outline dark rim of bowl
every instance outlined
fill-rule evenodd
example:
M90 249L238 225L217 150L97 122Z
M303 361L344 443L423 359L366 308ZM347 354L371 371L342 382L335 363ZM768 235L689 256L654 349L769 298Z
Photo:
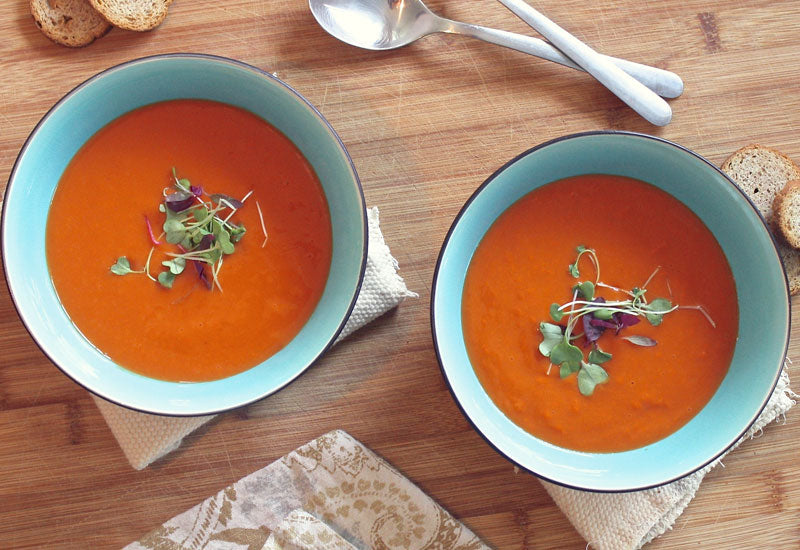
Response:
M618 493L638 491L659 487L683 478L696 472L712 463L733 447L749 430L764 410L777 385L786 360L791 329L791 305L788 281L785 271L782 267L787 302L786 315L787 330L784 339L784 347L781 364L766 396L754 415L746 424L745 428L727 445L701 464L666 480L642 486L614 489L597 489L575 485L549 478L517 462L493 443L489 436L482 432L466 412L457 395L445 370L439 347L436 328L435 309L437 286L442 260L453 232L464 214L476 197L502 172L522 158L540 149L559 142L581 137L605 135L620 135L660 142L689 154L709 166L726 180L746 201L761 221L772 242L772 249L779 266L782 264L776 241L763 217L751 199L720 169L702 156L687 148L666 139L637 132L609 130L576 133L558 137L535 146L519 154L504 164L486 179L472 194L461 208L448 231L443 242L434 271L431 290L430 311L431 332L438 364L452 397L467 420L488 445L514 465L541 479L567 488L596 493Z
M231 65L248 70L276 82L307 106L328 129L334 138L347 161L354 178L362 213L363 237L363 249L358 280L346 312L332 336L322 349L302 370L279 386L246 402L223 408L193 413L176 413L157 411L132 406L121 402L83 384L76 379L46 352L36 336L31 330L23 316L10 285L7 262L3 261L3 265L6 287L19 317L23 325L43 354L64 374L74 382L91 393L107 401L131 410L162 416L177 417L193 417L217 414L247 406L263 399L281 390L304 373L332 346L343 329L352 312L363 283L367 263L369 240L369 226L366 213L366 205L361 182L351 157L339 135L319 110L297 91L279 78L261 69L240 61L217 55L197 53L169 53L142 57L127 61L105 69L82 82L73 88L55 103L42 117L27 137L16 158L10 174L6 190L6 196L14 181L17 169L17 165L40 128L63 103L86 86L109 73L123 69L128 66L163 59L179 58L188 59L202 59ZM6 243L6 209L9 203L4 200L0 228L0 243ZM3 246L3 259L5 254Z

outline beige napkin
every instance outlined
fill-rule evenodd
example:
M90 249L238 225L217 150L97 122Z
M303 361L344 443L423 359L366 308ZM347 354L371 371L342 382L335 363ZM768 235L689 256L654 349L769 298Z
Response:
M214 415L197 417L168 417L151 415L130 410L93 396L94 400L131 465L136 469L141 469L178 447L184 437L212 419ZM367 264L364 279L354 308L337 342L359 328L393 308L406 298L418 296L408 290L403 280L397 272L398 266L383 238L379 224L379 212L377 206L367 210L369 235Z
M489 549L475 535L394 468L345 432L337 430L324 435L288 454L272 464L245 477L189 510L171 519L139 540L127 546L126 550L253 548L320 550L329 549L478 550Z
M263 550L357 550L348 542L325 523L314 516L303 510L294 510L287 516L269 536Z
M639 492L606 494L577 491L542 481L544 487L575 528L594 550L630 550L637 549L670 529L675 521L689 504L707 473L722 461L725 455L696 473L664 486ZM790 389L788 376L784 370L764 410L750 430L735 444L733 449L746 439L751 439L768 424L780 418L796 403L793 398L799 397Z

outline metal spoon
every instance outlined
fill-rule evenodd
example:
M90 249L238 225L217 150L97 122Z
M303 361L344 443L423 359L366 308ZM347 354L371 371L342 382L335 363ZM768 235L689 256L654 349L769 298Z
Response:
M671 107L661 98L648 88L615 65L522 0L499 0L506 7L530 25L555 46L589 73L643 117L654 125L663 126L670 122L672 115Z
M466 35L555 62L574 69L585 70L547 42L536 38L450 20L436 15L428 9L421 0L309 0L310 10L318 22L329 34L350 45L372 50L384 50L402 47L429 34L440 32ZM671 72L629 61L599 54L661 96L671 98L679 96L683 90L683 83L679 76Z

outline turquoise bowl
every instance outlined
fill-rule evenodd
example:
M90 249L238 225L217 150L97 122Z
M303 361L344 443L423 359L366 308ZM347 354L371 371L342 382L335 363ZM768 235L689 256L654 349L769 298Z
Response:
M2 223L2 245L7 284L22 321L45 354L69 377L96 395L126 407L157 414L186 416L215 413L251 403L275 392L299 376L332 344L353 309L366 266L367 228L364 199L354 166L341 140L320 113L297 92L272 75L231 59L195 54L173 54L138 59L109 69L82 83L58 102L40 121L24 145L13 168L5 196ZM209 383L173 383L148 378L122 368L90 344L73 325L60 303L49 275L45 255L45 229L49 206L62 172L80 147L102 127L125 113L150 103L185 98L214 100L250 110L283 132L302 152L319 177L329 205L333 232L333 259L322 298L305 326L287 346L265 361L239 374Z
M708 161L679 145L651 136L621 132L592 132L563 137L533 148L510 161L486 180L461 209L446 238L435 269L431 304L431 321L436 351L445 378L457 403L476 429L494 448L514 463L540 477L568 487L599 492L630 491L653 487L681 478L712 462L738 441L760 414L777 383L786 355L790 325L789 296L786 278L774 241L757 209L732 181ZM517 426L496 407L478 381L466 351L462 331L462 294L466 272L475 249L493 222L518 199L542 185L571 176L599 173L631 177L653 184L680 200L701 218L720 243L734 273L740 315L739 334L729 371L713 398L695 417L675 433L655 443L626 452L590 453L573 451L542 441Z

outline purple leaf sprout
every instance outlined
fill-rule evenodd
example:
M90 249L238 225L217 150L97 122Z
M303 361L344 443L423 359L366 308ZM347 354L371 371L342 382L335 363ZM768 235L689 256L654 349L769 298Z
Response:
M174 212L181 212L189 208L193 203L195 198L194 194L187 191L179 190L175 192L167 195L166 194L165 201L167 208Z
M205 267L202 261L195 260L191 260L198 274L199 279L204 283L209 290L212 288L212 283L208 278L205 271Z
M600 337L606 329L614 330L616 335L624 328L635 325L641 321L636 315L623 312L614 312L610 320L596 318L593 313L582 316L585 339L587 344L594 344ZM594 303L604 303L607 301L602 297L598 297L593 300Z

